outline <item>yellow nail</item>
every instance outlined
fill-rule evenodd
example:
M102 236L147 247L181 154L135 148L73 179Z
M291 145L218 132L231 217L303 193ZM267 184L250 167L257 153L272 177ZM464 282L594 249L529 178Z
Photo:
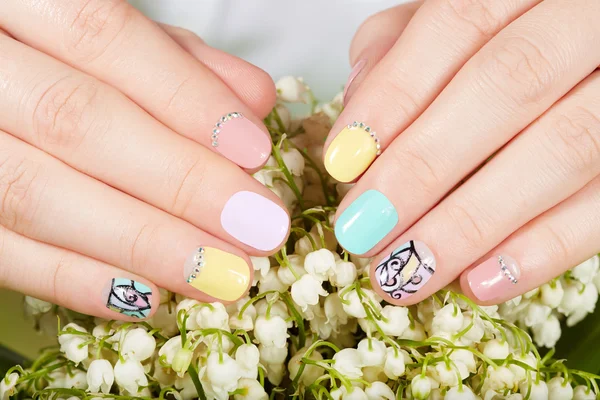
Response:
M325 167L330 175L337 180L341 182L350 182L354 180L364 172L371 164L379 152L379 142L375 133L370 127L358 122L348 125L337 135L328 148L325 158Z
M247 290L250 280L250 268L246 261L240 257L215 248L205 247L199 247L187 260L184 268L186 281L193 287L212 297L224 301L233 301L239 299Z

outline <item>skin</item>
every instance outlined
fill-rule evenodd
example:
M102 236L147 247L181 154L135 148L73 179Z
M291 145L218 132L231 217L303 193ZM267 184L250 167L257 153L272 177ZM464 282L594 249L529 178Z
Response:
M375 289L387 300L396 304L415 304L458 278L465 293L484 305L503 302L544 283L597 253L600 223L600 73L594 72L600 64L600 52L594 44L600 37L597 19L600 15L600 5L597 1L579 0L568 4L559 0L516 0L501 2L486 0L430 0L389 9L366 20L354 39L351 51L351 63L367 58L367 66L354 80L346 98L346 107L328 137L325 149L346 124L361 120L377 130L383 152L362 175L341 203L337 217L362 193L373 188L385 194L400 215L398 225L363 256L373 257L371 278L378 263L407 240L420 240L428 245L437 260L436 273L422 289L406 299L392 300L373 282ZM520 281L491 300L479 301L472 292L467 277L470 270L493 255L508 254L520 265ZM373 53L371 43L387 43ZM390 47L390 34L396 38Z
M153 23L122 0L19 1L7 0L0 7L0 87L0 192L2 212L0 216L0 285L86 313L107 318L133 320L106 308L106 292L112 278L128 278L150 287L153 313L159 303L158 286L204 301L216 300L185 283L183 267L186 260L198 245L219 249L245 260L250 283L253 277L248 255L265 256L277 250L260 251L237 240L222 228L219 217L226 201L239 190L256 193L286 209L274 194L254 180L247 172L222 156L211 145L211 132L216 121L225 113L240 112L268 135L261 121L275 104L275 90L271 78L263 71L239 59L211 48L189 31Z

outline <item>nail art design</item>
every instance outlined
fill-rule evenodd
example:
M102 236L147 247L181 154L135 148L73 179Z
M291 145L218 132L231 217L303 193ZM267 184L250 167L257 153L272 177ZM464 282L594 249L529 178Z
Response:
M106 305L111 310L130 316L140 318L145 318L149 315L151 307L150 299L152 292L148 286L130 279L120 278L114 278L112 281L110 291Z
M367 169L377 156L381 154L381 145L376 133L372 128L362 122L355 121L347 125L335 138L331 143L327 150L325 158L325 166L328 172L332 177L341 182L351 182L359 176Z
M250 282L250 267L244 259L235 255L215 248L207 247L198 247L194 252L187 260L184 267L184 275L188 284L200 291L222 301L233 301L239 299L248 289Z
M269 157L271 150L271 141L266 133L239 112L233 112L222 116L212 129L211 138L211 144L215 150L236 164L244 168L253 169L261 166Z
M413 294L425 285L435 272L435 259L432 252L424 243L416 241L410 241L395 250L377 266L375 273L375 279L383 291L390 295L390 297L397 300L406 298Z
M256 193L248 191L241 191L234 194L225 204L221 214L221 224L224 230L230 235L241 242L262 251L271 251L280 246L287 235L290 224L290 217L284 209L274 202Z
M477 266L468 273L467 278L468 283L473 293L479 300L484 301L492 300L501 296L503 292L510 291L512 286L518 283L520 276L520 269L517 262L511 257L506 255L496 255Z

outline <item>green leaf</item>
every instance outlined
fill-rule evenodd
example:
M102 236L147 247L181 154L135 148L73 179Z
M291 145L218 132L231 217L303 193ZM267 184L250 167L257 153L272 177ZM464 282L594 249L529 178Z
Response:
M563 324L563 332L559 341L556 346L556 353L554 358L561 359L566 359L566 364L569 368L581 370L597 374L600 373L600 307L596 307L595 312L587 317L577 325L569 328Z

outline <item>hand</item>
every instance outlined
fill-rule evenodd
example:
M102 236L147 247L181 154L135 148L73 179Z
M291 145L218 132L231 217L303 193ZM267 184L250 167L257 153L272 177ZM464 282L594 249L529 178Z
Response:
M332 177L344 182L358 181L339 207L335 229L338 240L348 252L373 257L371 283L385 299L397 304L416 303L459 277L463 290L482 305L502 302L540 285L600 250L600 72L594 72L600 63L599 1L584 0L566 2L559 0L426 0L400 35L410 14L405 5L370 18L354 40L351 59L358 66L346 96L347 104L326 143L325 164ZM380 43L395 19L401 21L392 46L373 54L373 43Z
M255 171L267 162L272 143L261 121L275 102L275 88L268 74L234 57L210 48L188 31L152 23L123 0L77 0L61 1L5 0L0 7L0 71L0 240L0 285L92 315L110 319L148 318L160 301L156 285L204 301L233 301L244 295L253 280L248 255L270 255L286 240L290 220L279 199L244 171Z

